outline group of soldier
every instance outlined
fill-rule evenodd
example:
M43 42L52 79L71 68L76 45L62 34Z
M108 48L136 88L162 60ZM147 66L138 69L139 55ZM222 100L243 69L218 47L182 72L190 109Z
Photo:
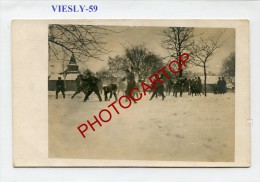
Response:
M74 94L73 94L71 98L73 99L78 93L83 92L84 92L85 96L84 100L82 101L86 102L89 98L90 95L94 92L97 96L99 101L101 102L102 100L100 93L100 91L99 84L101 80L92 74L93 73L88 72L86 75L86 76L81 75L81 74L77 76L76 80L75 81L76 86L76 90Z
M82 92L85 94L84 100L82 101L86 102L89 98L89 97L93 92L97 95L98 99L101 103L102 99L101 95L103 90L105 98L104 99L105 101L109 101L114 95L116 101L117 99L117 92L118 88L117 84L113 84L113 83L103 86L102 83L101 79L100 79L92 73L90 72L89 72L85 75L79 74L75 80L76 90L74 94L72 95L71 99L72 99L78 94ZM134 86L135 82L132 81L135 79L133 74L128 70L126 70L126 75L122 80L122 81L126 79L127 81L127 87L125 91L126 95L130 95L130 89ZM61 91L64 99L65 97L65 92L64 81L60 79L62 78L58 76L58 80L56 83L56 99L58 99L58 95Z
M170 95L171 91L173 92L173 96L177 97L178 92L179 93L181 98L184 92L188 92L188 95L192 95L192 97L194 93L195 97L197 95L201 95L201 92L203 95L202 87L202 83L200 77L195 77L191 79L184 78L180 78L176 80L172 79L169 80L166 84L166 94L169 95Z
M225 94L227 91L226 82L223 76L221 79L221 77L217 78L219 79L217 83L217 87L218 88L214 89L214 93L217 94Z
M97 96L99 101L102 102L101 94L103 90L104 94L104 100L109 101L113 95L116 101L117 98L118 85L113 83L103 86L101 79L96 76L93 73L89 72L85 75L79 74L75 80L76 88L76 92L72 95L71 99L81 92L85 93L84 102L88 100L90 95L94 92ZM190 95L195 96L199 95L204 94L202 90L202 83L200 77L195 77L191 79L184 78L174 79L169 79L165 84L157 82L155 88L151 91L152 93L150 100L151 100L155 97L161 96L163 101L165 99L164 90L166 93L166 95L170 95L171 91L176 98L178 93L181 98L184 92L186 92ZM127 69L125 71L125 76L120 81L126 81L127 83L124 94L129 97L131 89L135 87L140 89L140 84L142 80L135 81L135 77L134 73ZM226 86L226 82L223 77L221 80L220 76L217 83L217 87L218 88L214 89L214 93L223 94L227 92ZM64 82L59 76L56 86L56 99L58 99L58 93L62 91L63 98L65 98L65 91ZM141 93L137 91L131 93L134 97ZM163 79L163 75L161 75L159 79Z

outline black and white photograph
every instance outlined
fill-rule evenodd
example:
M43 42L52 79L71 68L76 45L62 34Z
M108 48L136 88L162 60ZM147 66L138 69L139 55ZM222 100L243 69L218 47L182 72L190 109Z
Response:
M222 162L233 162L235 154L235 99L236 89L235 68L236 64L235 29L231 28L163 27L154 26L109 26L70 24L50 24L48 34L48 146L49 158L56 158L135 160L178 161ZM186 54L186 62L179 60L183 54ZM174 64L169 64L175 60Z

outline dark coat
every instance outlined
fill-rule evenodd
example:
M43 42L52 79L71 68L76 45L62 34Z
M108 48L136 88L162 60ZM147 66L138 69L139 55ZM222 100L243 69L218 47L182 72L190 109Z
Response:
M56 88L58 88L62 90L64 90L65 89L64 84L64 80L57 80L56 84Z

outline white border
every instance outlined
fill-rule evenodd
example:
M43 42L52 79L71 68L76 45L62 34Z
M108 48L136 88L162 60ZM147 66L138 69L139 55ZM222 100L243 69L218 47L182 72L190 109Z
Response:
M138 1L120 1L106 2L96 1L100 12L93 14L52 13L51 4L85 4L86 1L77 2L73 1L39 1L37 2L23 1L0 2L0 62L0 100L1 104L0 115L0 177L0 181L77 181L179 181L242 181L259 181L260 177L259 173L260 169L259 150L260 128L259 126L260 112L257 111L260 106L259 79L259 72L258 68L260 68L259 56L260 40L259 36L260 28L259 12L260 4L258 1L218 2L211 1L203 2L146 1L136 2ZM98 19L166 19L203 19L207 18L212 19L250 19L250 27L251 87L251 118L253 119L252 134L252 168L227 168L218 169L201 168L197 169L185 168L161 169L155 168L129 168L125 169L89 168L85 169L81 168L69 169L16 169L12 167L12 125L11 72L11 19L66 19L70 18L77 19L91 18Z

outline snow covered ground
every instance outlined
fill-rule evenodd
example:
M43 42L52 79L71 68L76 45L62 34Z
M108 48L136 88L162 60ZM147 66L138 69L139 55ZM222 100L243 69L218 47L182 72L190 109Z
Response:
M87 102L82 102L84 96L82 92L72 100L70 98L73 92L66 92L66 99L61 98L61 92L59 100L55 99L55 92L49 92L49 157L62 158L112 159L145 160L197 161L234 161L234 118L235 110L234 93L228 93L225 95L215 95L210 93L207 97L201 96L193 97L189 96L185 92L182 98L179 97L167 96L163 102L161 97L149 101L150 95L143 97L137 104L133 104L127 109L122 109L116 102L116 106L121 114L117 115L113 109L109 109L112 114L112 121L103 124L102 128L97 124L94 125L96 130L95 132L90 129L86 132L86 138L84 139L76 128L87 121L94 122L93 115L98 115L99 111L107 107L113 100L105 102L99 102L96 95L92 94Z

